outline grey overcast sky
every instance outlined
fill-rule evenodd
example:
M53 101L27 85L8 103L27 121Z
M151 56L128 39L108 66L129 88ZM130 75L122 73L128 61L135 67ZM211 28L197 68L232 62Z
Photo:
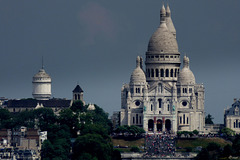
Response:
M84 92L84 98L87 103L94 103L100 106L111 115L113 111L120 111L120 92L123 83L128 83L132 72L135 67L135 60L137 55L144 56L147 49L148 41L152 34L157 28L159 24L159 14L162 3L169 3L172 13L172 17L177 33L177 39L182 58L185 53L190 59L190 67L194 74L197 82L205 84L205 112L213 115L215 123L223 123L223 111L227 106L231 106L234 97L240 98L240 0L171 0L167 1L155 0L122 0L118 1L110 0L43 0L39 1L27 0L0 0L0 66L1 70L0 83L0 96L11 99L16 98L27 98L32 97L32 78L41 67L41 57L44 56L44 64L46 72L52 77L52 96L58 98L72 98L72 92L78 81Z

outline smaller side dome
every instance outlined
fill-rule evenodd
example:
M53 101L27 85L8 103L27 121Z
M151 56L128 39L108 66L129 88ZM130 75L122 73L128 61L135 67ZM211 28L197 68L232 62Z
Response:
M183 61L184 65L182 69L183 70L180 70L178 77L178 81L177 83L181 85L194 85L195 83L195 77L192 71L190 70L189 65L189 58L185 56L184 55L184 59Z
M146 77L144 72L141 68L140 65L141 67L140 63L141 59L138 55L137 60L137 66L136 68L132 73L130 78L130 82L131 84L136 83L145 83L146 81Z

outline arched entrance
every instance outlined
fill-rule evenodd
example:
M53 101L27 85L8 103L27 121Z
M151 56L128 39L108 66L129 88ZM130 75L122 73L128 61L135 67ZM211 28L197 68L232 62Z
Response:
M167 131L170 131L171 129L171 122L168 118L165 122L165 127Z
M162 121L163 120L159 119L157 121L157 131L162 131L162 125L163 127L162 122Z
M154 127L154 122L151 118L149 121L148 119L148 131L153 131Z

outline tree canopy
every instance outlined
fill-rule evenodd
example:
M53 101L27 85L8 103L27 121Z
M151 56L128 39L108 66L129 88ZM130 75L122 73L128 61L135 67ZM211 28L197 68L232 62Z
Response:
M84 106L81 101L75 101L70 108L67 108L60 111L58 115L54 114L53 110L49 108L41 108L33 110L29 110L23 111L13 115L6 109L0 109L0 128L15 129L19 128L23 126L30 128L38 128L42 131L47 131L47 136L48 140L44 141L42 145L41 156L43 160L59 159L66 160L71 159L70 150L73 145L72 159L94 159L99 160L103 159L106 160L111 159L113 153L113 149L111 139L109 135L111 133L112 127L111 121L108 119L108 115L103 109L96 105L94 105L95 109L93 110L88 110L87 107L89 106ZM71 137L72 140L76 139L72 145L71 141ZM130 129L134 130L134 127ZM131 131L132 133L135 131Z

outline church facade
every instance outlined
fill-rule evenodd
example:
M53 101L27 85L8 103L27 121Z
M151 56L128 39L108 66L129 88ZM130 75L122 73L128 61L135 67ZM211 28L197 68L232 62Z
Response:
M180 53L178 49L178 44L176 38L176 31L171 18L171 14L169 6L165 9L163 4L160 14L160 25L150 38L145 58L145 72L143 68L143 58L138 56L136 62L136 67L132 73L130 79L130 83L123 85L121 91L121 100L120 125L135 125L141 127L148 132L156 132L169 131L173 132L182 131L191 131L196 130L203 132L205 124L204 105L204 86L201 84L196 84L194 75L190 69L189 64L189 58L184 55L182 69L180 69L181 62L180 59Z

